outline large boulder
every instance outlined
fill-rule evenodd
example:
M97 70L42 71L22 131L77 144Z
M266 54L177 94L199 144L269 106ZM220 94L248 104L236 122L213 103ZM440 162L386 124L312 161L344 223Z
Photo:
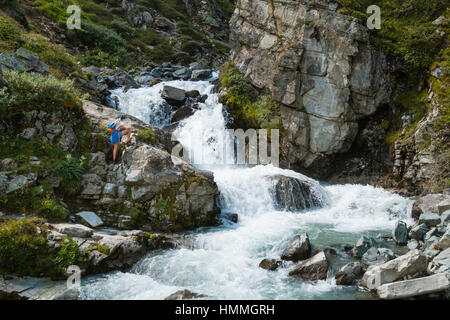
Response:
M417 250L412 250L405 254L383 264L372 268L365 272L362 279L362 284L370 289L375 289L384 284L398 280L408 275L414 275L426 271L427 267L427 258L420 252L422 251L415 249Z
M438 214L430 213L423 213L425 214L421 214L419 218L419 223L421 224L423 223L427 225L428 227L432 227L437 225L441 223L441 219L439 215Z
M424 237L424 236L428 231L429 230L428 226L424 223L416 225L412 228L411 229L409 233L409 237L418 241L422 241Z
M280 209L291 211L297 211L315 207L319 207L323 205L322 195L321 186L307 178L303 179L279 175L273 177L276 206Z
M308 233L302 233L301 235L297 235L291 240L286 248L281 255L281 259L289 261L296 261L308 259L311 255L311 245L309 239Z
M300 264L296 266L289 271L289 276L294 277L299 277L306 280L316 281L317 280L325 280L327 276L329 264L326 256L324 252L320 252L311 258L304 261Z
M450 288L450 273L444 273L416 279L395 282L382 285L377 290L379 297L383 299L401 299L413 297L433 293L444 291Z
M390 249L386 248L378 248L372 247L366 252L364 254L361 259L361 262L366 269L373 266L380 265L395 258L395 254Z
M76 214L76 216L80 217L81 219L92 227L95 228L100 226L103 225L103 221L93 212L87 211L81 211Z
M60 233L64 234L70 237L88 238L92 236L93 232L93 230L92 229L80 224L67 224L63 223L65 224L57 224L53 225L54 229Z
M435 273L450 272L450 248L448 248L443 251L439 253L436 255L428 266L428 272L431 273Z
M0 71L7 70L14 70L20 72L35 72L43 74L48 74L50 71L48 65L39 60L39 55L35 53L23 48L19 48L15 53L10 55L2 53L0 55Z
M335 154L345 152L349 150L358 132L358 121L376 112L378 107L390 101L394 80L392 71L394 64L388 63L385 55L370 44L368 30L364 24L330 8L322 2L292 1L287 4L282 1L260 0L256 1L238 1L230 23L231 61L241 73L249 77L253 85L263 91L270 92L272 97L283 106L281 111L282 125L286 133L282 142L286 155L287 167L300 167L304 169L316 169L317 173L325 174L320 162Z
M397 245L406 245L408 241L408 228L406 223L402 221L397 221L393 230L392 235L393 238Z
M358 258L362 258L362 257L370 248L379 246L378 245L378 241L376 239L365 236L361 236L358 240L356 244L353 248L351 252L354 257Z
M173 106L179 107L183 105L186 99L185 90L170 86L165 86L164 85L163 90L162 92L161 97L166 100L166 102Z

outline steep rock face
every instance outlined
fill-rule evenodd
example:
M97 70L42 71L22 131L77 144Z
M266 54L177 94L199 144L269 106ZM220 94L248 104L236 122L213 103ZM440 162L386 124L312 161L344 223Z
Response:
M374 50L368 42L368 33L365 26L356 20L337 12L335 6L316 1L313 6L304 1L239 0L230 23L231 32L232 60L240 72L248 76L256 87L271 93L274 99L282 104L280 112L286 134L282 142L282 146L286 153L286 166L304 168L320 167L320 161L331 155L348 151L358 132L358 121L374 113L378 107L390 100L392 79L389 72L390 66L383 53Z
M169 135L130 116L124 120L125 125L138 129L153 131L156 139L154 145L140 141L139 132L133 137L131 145L125 147L120 157L121 161L117 164L108 163L104 152L99 152L91 154L90 171L83 175L81 197L76 205L79 209L94 211L105 221L106 225L120 228L137 227L146 230L182 230L215 224L217 216L220 211L216 204L218 189L211 175L207 172L200 171L178 158L173 160L170 153L173 142L167 139ZM84 101L84 109L96 126L113 121L120 112Z

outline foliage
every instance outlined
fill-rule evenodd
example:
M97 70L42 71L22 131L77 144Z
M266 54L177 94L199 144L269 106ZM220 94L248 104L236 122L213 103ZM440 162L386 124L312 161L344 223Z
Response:
M148 129L146 130L139 130L135 133L137 133L137 139L145 143L153 145L155 144L157 140L155 134L152 130Z
M37 74L25 73L21 73L14 71L5 71L2 76L6 83L7 87L0 89L0 115L5 116L10 116L37 109L55 111L59 108L63 108L74 109L81 112L81 103L74 88L73 81L67 80L60 80L52 76L44 76Z
M12 220L4 222L0 224L0 269L5 271L14 273L20 275L39 275L50 267L49 260L49 254L45 229L40 228L42 221L37 219L26 219L22 220Z
M64 238L61 242L59 251L56 253L52 259L58 271L63 270L61 269L72 265L76 265L82 268L85 263L87 252L85 251L80 251L78 248L78 243L74 240L70 238Z
M41 217L48 219L49 221L58 222L65 221L67 218L67 214L61 205L59 204L47 194L47 196L40 201L40 205L37 208L37 214Z

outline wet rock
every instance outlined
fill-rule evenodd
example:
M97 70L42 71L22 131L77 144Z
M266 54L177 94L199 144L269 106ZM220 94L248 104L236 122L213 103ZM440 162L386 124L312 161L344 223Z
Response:
M377 240L373 238L370 238L366 236L362 236L357 242L353 249L351 251L354 257L358 258L362 258L363 255L372 247L376 247L378 244Z
M173 77L176 79L188 80L191 76L192 72L190 69L186 68L182 67L184 68L179 69L174 72L173 73Z
M170 86L164 86L162 92L161 97L166 100L166 102L173 106L178 106L178 107L183 105L186 97L185 92L185 90L177 88Z
M441 223L444 224L450 222L450 210L446 210L446 211L442 213L441 218Z
M422 223L415 226L410 230L409 235L410 238L419 241L423 240L424 235L427 233L429 228L428 227L425 223Z
M425 242L429 240L432 236L437 236L438 234L438 229L435 227L432 228L425 234L423 239Z
M197 90L190 90L192 91L187 91L186 94L187 97L192 98L196 98L200 96L200 92Z
M103 221L93 212L87 211L77 212L76 216L80 217L81 219L87 223L92 227L95 228L100 226L103 225Z
M205 80L209 79L212 75L212 74L211 70L207 69L196 69L192 71L191 79L192 81L201 80Z
M412 210L412 214L413 218L418 219L422 213L439 213L438 206L439 202L440 203L444 200L449 198L449 196L444 194L429 194L424 196L423 196L418 199L414 202Z
M366 269L373 266L380 265L389 261L395 258L395 254L390 249L386 248L378 248L372 247L362 256L361 261L363 265Z
M306 280L316 281L317 280L325 280L327 276L329 265L326 256L324 252L320 252L311 258L304 261L300 264L296 266L289 271L289 276L294 277L299 277Z
M413 297L427 294L431 293L440 292L446 290L450 287L450 272L445 274L438 274L426 277L410 280L400 281L392 283L385 284L379 287L377 291L380 298L385 299L401 299Z
M353 262L345 265L341 268L339 269L335 275L336 284L339 285L356 285L357 281L361 278L364 272L362 268L362 266L360 262Z
M282 263L281 261L274 259L264 259L260 262L259 266L260 268L272 271L276 270Z
M393 238L397 245L406 245L408 240L408 228L406 223L402 221L397 221L393 230L392 235Z
M174 123L185 119L189 117L194 114L195 111L193 110L191 106L184 106L180 108L173 114L171 121L171 123Z
M194 293L186 289L182 290L180 290L172 294L164 299L165 300L187 300L200 298L207 297L206 295Z
M290 211L295 211L322 206L322 201L319 189L322 188L318 185L315 185L312 181L305 179L303 180L282 175L273 177L276 205L278 208Z
M427 258L418 250L412 250L405 254L383 264L374 267L365 272L363 276L362 283L365 286L370 289L375 289L384 284L398 280L408 275L414 275L426 271L427 267Z
M441 223L441 219L439 215L431 213L425 213L419 216L419 223L423 223L427 225L428 227L432 227L437 225Z
M311 245L309 239L308 233L304 233L300 235L297 235L291 240L286 248L281 255L281 260L293 261L295 262L301 260L308 259L311 255Z
M234 213L227 213L223 215L224 218L228 220L234 222L232 223L237 223L238 221L238 214Z

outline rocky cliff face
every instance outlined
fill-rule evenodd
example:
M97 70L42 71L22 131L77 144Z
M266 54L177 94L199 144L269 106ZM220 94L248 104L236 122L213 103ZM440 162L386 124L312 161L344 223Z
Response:
M231 32L232 60L240 72L248 76L256 87L271 93L274 99L281 104L280 112L285 133L282 142L282 147L285 154L285 166L297 169L307 169L309 173L323 173L323 168L328 165L335 154L348 152L358 132L360 120L375 113L378 107L390 101L393 83L392 66L382 52L377 51L369 45L367 29L357 20L338 12L337 5L316 1L312 5L307 1L251 0L239 0L230 23Z

